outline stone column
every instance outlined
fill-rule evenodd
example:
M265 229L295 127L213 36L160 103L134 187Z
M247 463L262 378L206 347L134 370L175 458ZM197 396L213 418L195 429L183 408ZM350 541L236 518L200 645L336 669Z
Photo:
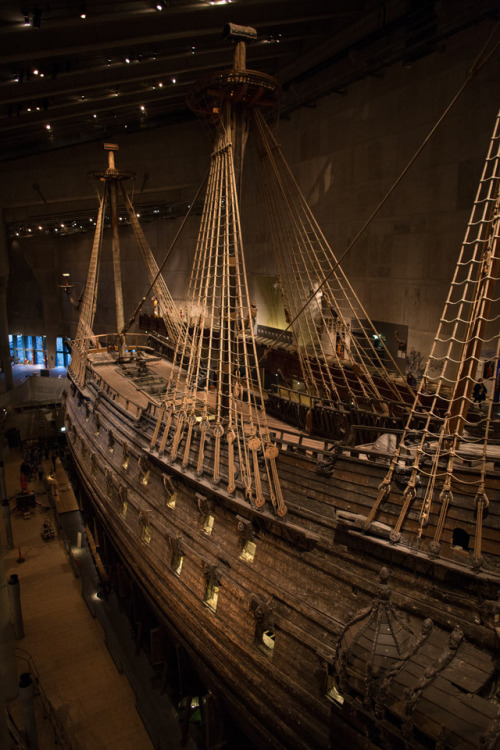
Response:
M3 551L0 544L0 697L2 697L0 709L3 709L3 702L13 700L18 696L17 677L17 671L14 650L14 633L10 613L9 598L5 573Z
M39 750L35 717L34 694L34 688L32 679L30 673L26 672L21 674L19 682L19 694L23 717L23 726L28 746L30 750Z
M8 275L0 275L0 360L2 364L2 368L5 375L5 383L8 391L14 388L11 362L11 358L8 335L9 336L7 310L7 283Z
M20 595L20 588L19 579L17 574L12 574L9 579L8 584L8 593L10 602L12 619L15 637L18 640L24 638L24 629L21 604Z
M11 519L10 508L9 502L7 498L3 498L1 502L1 507L4 526L6 538L6 543L7 549L11 550L14 549L14 545L12 527ZM0 471L3 471L3 466L0 466Z

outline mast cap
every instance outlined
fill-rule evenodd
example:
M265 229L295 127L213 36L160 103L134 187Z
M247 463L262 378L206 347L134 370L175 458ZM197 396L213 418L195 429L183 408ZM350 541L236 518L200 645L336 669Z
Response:
M252 41L257 40L257 30L251 27L241 26L231 23L229 23L224 26L223 33L224 38L229 38L237 42L240 41Z

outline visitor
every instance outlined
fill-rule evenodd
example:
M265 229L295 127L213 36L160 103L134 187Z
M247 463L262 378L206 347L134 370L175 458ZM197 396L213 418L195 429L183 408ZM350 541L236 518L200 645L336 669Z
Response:
M487 391L482 379L479 379L477 383L474 385L473 392L473 402L478 404L481 409L482 402L486 400Z

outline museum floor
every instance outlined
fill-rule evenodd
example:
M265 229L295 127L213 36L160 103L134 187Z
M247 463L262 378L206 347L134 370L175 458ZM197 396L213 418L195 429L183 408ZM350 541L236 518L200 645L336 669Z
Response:
M7 498L11 498L11 518L14 549L9 550L2 530L6 579L15 573L19 578L24 637L14 642L18 675L28 671L39 678L39 686L35 700L36 722L39 750L53 749L56 739L53 724L62 728L67 741L60 740L59 746L73 750L147 750L154 748L176 750L180 745L180 727L175 709L153 684L151 667L145 653L136 654L129 623L111 594L105 602L97 596L97 581L80 516L70 485L64 486L64 473L58 477L62 490L56 496L57 518L52 511L46 477L54 472L50 457L43 460L45 478L28 481L28 490L35 493L36 506L25 513L15 509L14 497L20 490L20 466L23 456L19 447L9 447L4 440L3 455ZM23 726L21 705L18 699L8 705L18 728ZM55 531L54 538L42 539L42 527L47 520ZM15 367L15 385L21 383L27 374ZM77 533L82 528L83 547L78 548ZM58 460L56 475L64 471Z

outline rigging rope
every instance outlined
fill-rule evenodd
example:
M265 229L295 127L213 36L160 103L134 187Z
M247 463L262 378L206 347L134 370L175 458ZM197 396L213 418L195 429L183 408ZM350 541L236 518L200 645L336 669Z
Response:
M277 450L272 442L265 416L263 392L257 362L256 346L252 328L247 327L245 320L250 318L250 300L243 252L231 129L221 123L212 158L200 228L188 293L188 316L174 353L174 362L163 405L150 446L155 450L161 433L159 454L168 448L170 461L175 463L182 455L182 468L194 467L198 476L206 473L214 484L224 482L228 493L233 493L239 483L247 498L260 508L268 499L281 517L286 511L275 465Z
M281 339L284 332L289 330L292 325L312 302L316 294L321 291L331 276L335 273L351 250L365 232L411 167L454 105L470 82L486 64L500 46L500 42L497 42L489 49L500 27L500 21L497 21L488 38L482 47L469 70L465 79L452 99L408 162L398 177L366 220L349 244L343 253L336 261L334 266L323 279L318 279L318 286L309 296L292 320L287 321L287 326L281 334L269 346L262 356L262 361Z
M457 496L475 509L473 560L479 566L481 559L484 510L488 505L487 486L487 465L497 461L498 443L495 439L494 398L499 396L500 358L500 228L500 110L497 117L484 167L454 275L428 362L403 435L385 479L380 486L377 500L366 522L367 526L373 521L380 509L381 502L388 494L396 469L411 456L408 488L421 485L417 543L433 534L429 549L434 555L439 552L449 510ZM475 406L474 387L480 395L482 379L477 381L477 371L482 355L490 361L490 395L482 394L487 408ZM394 534L398 536L408 513L407 494L405 490L403 504ZM479 460L479 471L474 474L464 471L464 461ZM494 342L495 348L485 352L484 348Z

